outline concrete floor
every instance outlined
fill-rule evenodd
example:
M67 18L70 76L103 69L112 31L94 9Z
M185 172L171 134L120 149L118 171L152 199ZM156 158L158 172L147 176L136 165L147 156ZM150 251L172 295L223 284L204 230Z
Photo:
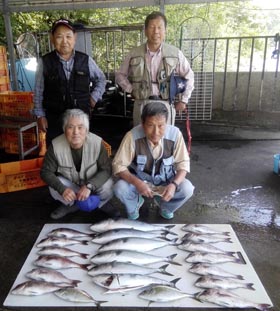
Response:
M267 292L274 305L273 311L280 311L280 183L280 176L273 173L273 155L280 152L280 141L279 132L264 132L249 130L249 137L240 133L231 129L231 134L223 135L225 129L208 129L200 127L193 130L193 141L191 153L191 172L188 177L196 187L194 195L187 204L176 213L174 219L169 223L190 223L231 224ZM1 252L0 271L0 311L8 310L2 306L10 289L44 224L54 222L49 217L50 212L54 209L55 204L50 197L46 187L10 193L0 194L0 248ZM62 220L66 223L94 223L107 217L101 212L97 211L90 214L80 212L68 216ZM141 210L141 220L153 223L166 223L147 203ZM118 144L118 139L110 139L110 135L105 139L114 146ZM91 308L82 308L74 307L66 310L86 310ZM112 200L114 204L122 208L117 200ZM28 310L44 310L44 308L28 308ZM143 308L129 308L133 310L143 310ZM216 307L210 310L221 310ZM16 308L16 311L24 308Z

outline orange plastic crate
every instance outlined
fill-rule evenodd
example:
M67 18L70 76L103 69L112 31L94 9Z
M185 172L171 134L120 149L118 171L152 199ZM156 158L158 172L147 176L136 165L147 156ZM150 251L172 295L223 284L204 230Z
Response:
M3 103L8 103L29 104L33 102L33 92L28 92L12 91L8 91L0 94L0 102Z
M111 145L107 143L107 142L103 140L103 143L107 151L109 157L110 157L112 153L111 149Z
M25 160L0 164L0 193L10 192L40 187L46 185L40 176L40 171L43 162L43 158L35 158L37 159Z

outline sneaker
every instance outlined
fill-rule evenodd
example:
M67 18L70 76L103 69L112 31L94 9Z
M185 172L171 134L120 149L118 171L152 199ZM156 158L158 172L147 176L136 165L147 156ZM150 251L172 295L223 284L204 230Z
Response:
M135 220L139 218L139 211L141 207L144 203L144 199L140 194L139 196L137 206L133 213L129 214L128 215L128 219L133 220Z
M155 206L160 207L161 201L161 197L157 195L156 194L153 198L153 203L154 201Z
M79 210L79 207L74 204L75 205L70 206L62 205L60 206L55 210L51 213L50 217L53 219L59 219L70 213L73 213Z
M160 213L161 217L162 217L168 220L172 219L174 217L174 213L173 212L169 212L165 210L160 210Z
M101 208L100 206L100 210L106 214L111 218L116 219L121 217L121 213L120 212L114 205L109 202L105 203Z

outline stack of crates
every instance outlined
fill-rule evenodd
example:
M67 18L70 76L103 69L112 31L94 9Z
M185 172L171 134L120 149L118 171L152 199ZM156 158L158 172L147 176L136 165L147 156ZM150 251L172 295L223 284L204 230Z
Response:
M7 58L7 54L5 46L0 46L0 92L6 91L10 90L10 82L9 75Z

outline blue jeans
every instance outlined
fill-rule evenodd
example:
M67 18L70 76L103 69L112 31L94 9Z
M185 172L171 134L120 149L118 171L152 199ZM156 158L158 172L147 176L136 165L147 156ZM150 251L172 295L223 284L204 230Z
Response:
M127 214L132 214L137 206L139 194L134 186L130 184L124 180L120 179L115 184L113 189L116 197L124 204L126 208ZM174 212L178 209L193 195L194 187L188 179L184 179L182 183L179 185L178 190L174 195L174 197L168 202L161 200L160 205L160 209L169 212Z

